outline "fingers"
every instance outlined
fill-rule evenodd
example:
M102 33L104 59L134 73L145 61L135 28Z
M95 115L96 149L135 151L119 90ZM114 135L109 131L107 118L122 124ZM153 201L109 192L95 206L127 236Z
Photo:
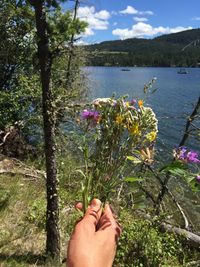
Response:
M117 241L121 233L121 228L119 224L115 218L115 217L109 205L110 204L106 204L105 206L104 213L101 217L99 221L98 228L98 230L104 230L106 229L113 233L114 237L115 235L115 240Z
M101 201L97 199L93 199L91 202L91 203L87 209L85 214L82 220L82 223L84 223L90 227L92 231L96 232L96 227L98 223L100 218L101 218L102 212Z
M75 208L80 211L82 211L83 207L83 204L81 202L77 202L75 205Z

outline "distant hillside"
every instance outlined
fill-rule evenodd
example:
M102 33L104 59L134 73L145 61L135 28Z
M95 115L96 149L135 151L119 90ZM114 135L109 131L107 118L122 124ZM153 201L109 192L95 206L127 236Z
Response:
M87 65L100 66L164 66L162 67L174 66L195 67L199 65L200 61L200 29L194 29L176 33L170 34L157 37L153 39L139 39L135 38L123 40L107 41L101 43L88 46L85 49L89 51L89 55Z

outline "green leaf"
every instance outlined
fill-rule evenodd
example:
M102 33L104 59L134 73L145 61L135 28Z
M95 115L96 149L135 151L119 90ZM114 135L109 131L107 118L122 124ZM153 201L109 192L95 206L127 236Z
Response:
M132 177L127 177L127 179L126 177L124 181L127 182L134 182L143 181L143 179L142 178Z
M74 172L77 172L83 176L85 179L86 177L83 171L81 170L77 170Z
M184 177L188 174L187 173L185 170L178 168L171 168L173 169L168 169L168 172L173 175L178 176Z
M171 163L162 167L160 170L160 172L167 172L175 169L179 169L186 170L187 168L187 167L183 162L179 161L175 161Z
M133 156L127 156L127 159L131 161L136 164L138 164L142 162L141 160Z

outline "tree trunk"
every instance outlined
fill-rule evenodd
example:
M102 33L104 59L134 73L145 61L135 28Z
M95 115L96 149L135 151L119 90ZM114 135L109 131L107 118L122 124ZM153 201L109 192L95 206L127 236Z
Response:
M52 106L53 100L51 84L51 74L52 60L50 51L49 46L49 40L47 34L47 26L45 8L43 0L31 0L30 3L34 6L37 32L38 42L38 55L39 59L42 90L43 119L44 138L45 146L46 168L46 175L47 179L46 183L47 193L47 202L46 225L47 238L46 243L46 251L49 256L55 259L59 260L60 250L60 239L58 223L59 219L59 210L57 190L58 183L57 176L56 156L55 141L55 128L54 111Z

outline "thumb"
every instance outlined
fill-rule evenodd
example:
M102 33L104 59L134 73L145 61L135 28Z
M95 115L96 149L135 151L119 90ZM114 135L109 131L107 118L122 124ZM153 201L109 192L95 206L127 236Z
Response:
M98 199L93 199L90 204L86 211L84 218L83 216L82 222L85 222L88 226L88 227L92 228L92 231L96 232L96 226L98 223L102 213L101 201Z

